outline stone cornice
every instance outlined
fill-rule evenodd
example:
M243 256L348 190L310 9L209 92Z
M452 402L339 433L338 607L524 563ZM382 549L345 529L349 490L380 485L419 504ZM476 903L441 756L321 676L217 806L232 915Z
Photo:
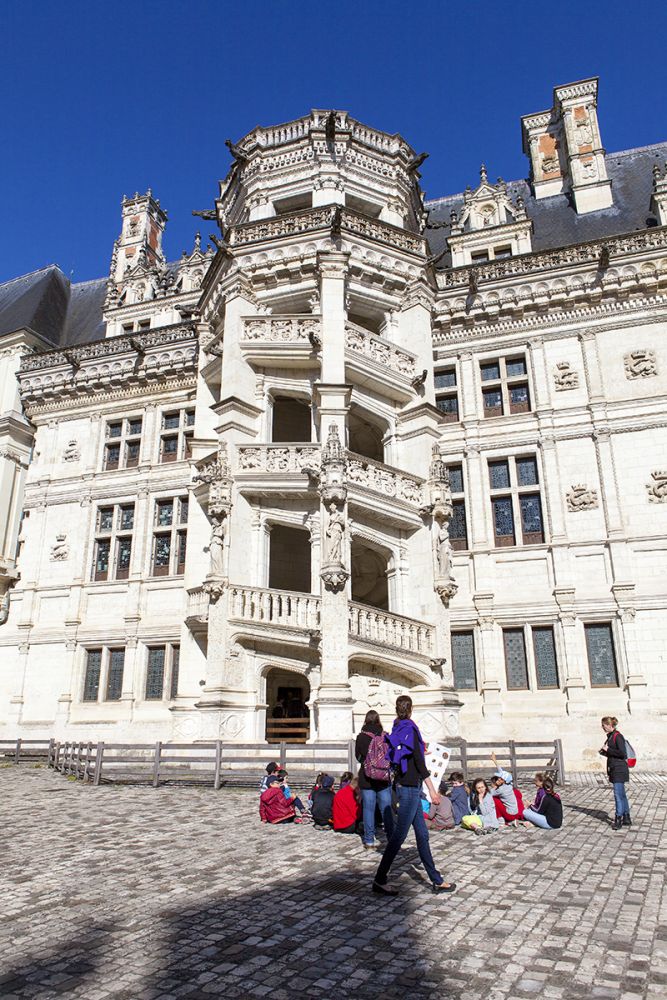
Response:
M38 417L47 417L49 413L66 410L89 413L91 409L100 410L108 403L120 400L141 397L141 402L145 403L161 396L173 402L177 391L196 389L196 373L180 378L166 376L166 381L153 384L142 382L112 391L99 391L94 389L77 397L51 398L39 403L31 403L24 398L24 407L32 422L37 424L45 422Z

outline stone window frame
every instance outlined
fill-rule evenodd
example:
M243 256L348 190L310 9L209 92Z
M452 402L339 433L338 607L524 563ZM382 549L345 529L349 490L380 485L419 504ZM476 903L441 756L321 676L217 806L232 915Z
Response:
M185 560L187 552L187 528L189 508L189 494L185 491L181 493L152 497L152 520L149 577L183 577L185 570ZM165 566L156 566L158 539L169 538L169 563ZM160 510L168 504L172 504L172 517L170 523L160 523Z
M159 413L160 427L157 458L158 464L168 464L179 461L185 461L190 459L192 455L192 442L194 434L195 412L195 405L190 403L182 406L162 408Z
M158 703L173 702L178 696L178 689L180 669L180 639L160 642L146 642L141 683L141 701ZM161 689L162 693L158 696L149 695L149 685L151 681L151 654L157 651L162 651L163 655Z
M468 628L464 628L453 627L451 631L450 644L453 684L454 689L458 691L471 692L479 692L479 685L477 635L477 629L472 627ZM461 635L470 636L472 640L473 675L474 685L460 686L457 682L454 646L453 639L455 635Z
M92 582L124 581L128 579L130 574L134 547L133 542L136 517L136 502L132 501L100 502L95 509L95 526L91 574ZM107 573L102 574L97 567L100 548L108 545ZM122 545L129 540L129 554L127 566L119 568L119 555ZM131 528L123 527L123 514L131 509L132 513ZM111 527L105 528L102 519L102 514L111 510Z
M110 643L108 644L94 644L83 648L83 663L81 675L80 700L82 704L116 703L120 701L122 697L126 652L126 647L121 644ZM95 697L86 697L89 682L91 666L91 657L95 654L99 654L100 662ZM111 671L114 655L122 652L122 661L119 682L116 687L117 694L110 698Z
M435 367L433 376L434 380L436 406L441 414L444 423L458 423L461 419L461 411L459 393L459 381L457 367L455 364L439 364ZM437 382L439 376L453 376L454 380L451 385L438 387ZM455 399L455 414L441 408L440 402L450 401Z
M481 400L481 409L482 419L490 419L495 417L512 416L533 412L534 391L531 383L528 350L520 348L502 355L483 356L478 358ZM526 388L527 402L512 402L512 391ZM485 400L490 393L500 394L500 405L493 407L485 407ZM524 364L524 372L513 375L509 373L507 366L518 363ZM498 367L498 376L485 378L485 368L490 370L492 366Z
M559 636L556 623L540 621L513 625L509 624L503 624L502 629L503 661L505 669L505 679L506 689L508 693L514 692L561 691L563 682L562 667L563 661L562 652L559 646ZM535 642L535 632L549 629L552 634L556 673L556 684L544 684L540 682ZM508 665L506 634L511 632L522 636L526 678L526 683L521 685L511 685Z
M450 542L451 546L454 551L469 551L470 547L470 526L468 520L468 515L465 486L465 471L463 461L447 462L447 470L450 477L450 488L453 508L463 510L463 517L465 524L465 538L455 538L450 535ZM453 472L460 471L461 477L461 489L457 489L456 476L452 476Z
M583 620L584 638L584 644L586 652L586 660L588 672L588 677L591 689L603 689L614 690L622 687L621 674L621 655L622 645L616 631L616 624L611 618ZM608 628L611 644L615 681L608 683L594 683L591 670L591 664L588 637L590 628L603 627Z
M115 471L138 467L141 456L141 446L144 423L143 413L135 416L119 416L118 418L110 417L105 420L104 435L101 464L103 471ZM118 462L110 464L109 455L112 448L118 448ZM128 447L139 445L136 457L128 457ZM120 433L116 435L110 434L110 428L120 425ZM132 430L132 425L139 422L141 426L138 432Z
M493 456L487 456L488 487L491 513L492 536L495 548L513 548L546 544L547 538L540 463L538 453L522 452L516 454ZM521 498L539 498L541 528L541 532L529 532L524 530L524 520ZM499 535L496 531L496 502L509 499L512 516L513 528L513 535ZM517 462L530 460L535 461L536 483L520 485ZM492 485L492 465L504 464L508 466L508 485L496 487ZM509 538L513 541L501 541Z

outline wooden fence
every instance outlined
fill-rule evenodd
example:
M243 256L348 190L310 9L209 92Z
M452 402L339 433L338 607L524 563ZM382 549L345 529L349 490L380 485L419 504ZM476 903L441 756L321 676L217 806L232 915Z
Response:
M354 741L334 743L295 744L284 741L277 744L225 744L221 741L194 743L117 743L19 739L15 741L0 741L0 757L17 764L29 760L43 760L55 770L96 786L105 783L144 783L156 787L167 782L212 785L216 790L226 785L257 787L267 761L273 759L289 772L291 785L297 788L309 787L318 771L323 770L337 775L346 770L355 771ZM551 775L558 784L564 784L566 779L561 741L535 741L475 742L457 739L447 741L452 753L448 771L461 770L467 778L489 776L493 769L489 755L495 749L499 765L512 773L514 781L518 785L539 770Z

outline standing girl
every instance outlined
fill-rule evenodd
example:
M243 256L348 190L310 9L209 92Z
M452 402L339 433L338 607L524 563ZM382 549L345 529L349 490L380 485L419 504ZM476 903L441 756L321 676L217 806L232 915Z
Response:
M615 717L606 716L601 719L602 728L606 735L606 740L599 753L607 758L607 770L608 778L613 787L615 802L615 817L611 828L617 830L624 826L631 826L630 808L627 797L625 786L629 780L626 741L617 729L618 721Z
M379 808L386 836L390 837L393 831L394 823L390 774L389 769L384 773L379 765L383 761L373 759L380 756L376 751L384 747L385 757L389 748L379 715L376 710L369 710L366 714L362 729L356 738L355 755L360 764L358 778L363 810L363 845L366 850L375 850L375 824L376 808ZM373 745L373 756L367 761L371 747Z

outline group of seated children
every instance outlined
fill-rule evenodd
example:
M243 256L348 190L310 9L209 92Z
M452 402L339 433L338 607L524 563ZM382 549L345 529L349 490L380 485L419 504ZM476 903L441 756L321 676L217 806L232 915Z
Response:
M450 776L451 789L443 782L440 787L441 799L439 805L434 805L423 799L422 805L428 828L435 830L453 829L457 827L470 830L479 835L522 825L529 828L537 827L550 830L559 829L563 821L562 803L551 778L541 773L535 774L536 797L529 807L524 807L523 798L519 789L514 787L512 775L498 766L495 755L491 758L496 766L496 770L489 782L482 778L466 783L462 772L452 772Z
M312 822L316 830L333 830L340 833L356 833L360 831L361 819L361 802L357 780L350 771L341 775L338 791L334 791L335 779L322 771L318 776L308 798L306 808L298 796L292 792L287 782L288 774L272 761L266 768L266 773L260 784L260 803L259 808L261 821L274 825L280 824Z

